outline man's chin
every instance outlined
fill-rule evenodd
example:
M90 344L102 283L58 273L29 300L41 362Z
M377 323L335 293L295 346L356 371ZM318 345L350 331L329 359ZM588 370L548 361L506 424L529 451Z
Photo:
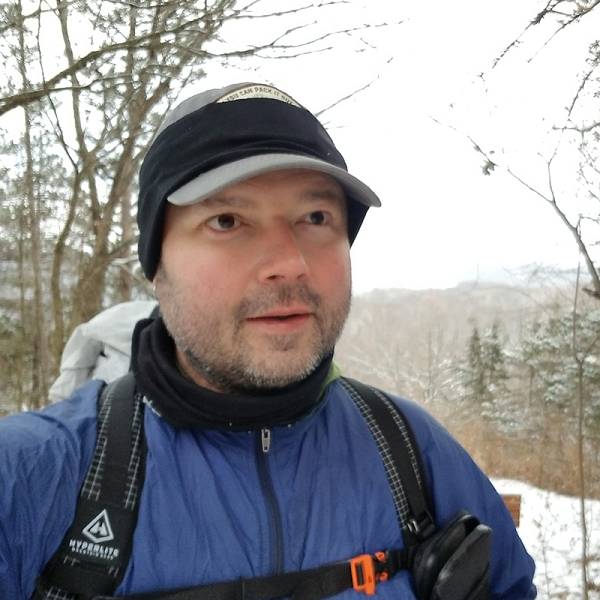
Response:
M292 386L300 382L314 372L316 365L312 364L305 367L282 372L281 370L275 371L271 369L267 371L261 370L246 370L246 383L243 387L248 390L263 391L268 391L270 392Z
M300 382L313 373L321 361L318 356L313 354L309 356L292 356L290 351L271 352L263 353L260 364L245 364L243 368L243 375L244 383L242 387L247 391L274 391L292 386Z

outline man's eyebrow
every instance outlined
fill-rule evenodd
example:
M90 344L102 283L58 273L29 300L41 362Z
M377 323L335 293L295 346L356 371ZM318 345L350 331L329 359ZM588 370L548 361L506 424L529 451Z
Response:
M222 194L218 193L201 201L203 207L212 209L217 208L251 208L254 204L252 199L242 196ZM326 200L336 202L345 198L344 191L335 187L329 187L325 188L319 187L309 188L302 192L301 199L308 201L319 201Z
M311 188L306 190L302 195L304 197L309 200L330 200L334 201L343 200L345 197L345 193L341 188L333 187L324 188L318 187L320 188Z
M248 199L242 197L223 194L217 194L204 199L201 203L204 207L211 208L222 208L220 207L229 208L243 208L251 206L252 202Z

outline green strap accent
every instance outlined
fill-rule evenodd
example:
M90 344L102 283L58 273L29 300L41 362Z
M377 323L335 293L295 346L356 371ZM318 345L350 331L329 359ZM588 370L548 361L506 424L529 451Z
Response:
M325 392L328 385L334 381L342 376L341 370L336 363L332 361L329 371L322 385L321 392L321 396Z

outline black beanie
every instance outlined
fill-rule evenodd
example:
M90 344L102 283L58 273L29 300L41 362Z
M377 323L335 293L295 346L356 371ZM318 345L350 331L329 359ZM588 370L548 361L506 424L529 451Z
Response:
M346 163L318 119L289 96L274 87L261 84L243 83L200 93L181 103L168 114L153 141L141 166L139 182L138 218L139 234L138 254L146 277L152 281L160 259L165 207L167 201L177 205L188 205L202 200L233 184L264 173L285 169L298 168L320 171L335 178L345 191L348 201L348 230L350 242L354 240L369 206L380 206L379 199L370 188L347 172Z

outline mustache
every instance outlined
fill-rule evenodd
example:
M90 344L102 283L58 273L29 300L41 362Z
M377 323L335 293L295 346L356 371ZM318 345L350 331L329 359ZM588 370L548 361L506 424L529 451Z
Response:
M235 312L236 318L241 321L258 313L266 312L276 307L283 307L298 303L305 304L312 310L318 309L322 303L321 296L309 288L305 283L292 285L285 284L266 290L262 290L255 295L243 299L238 306Z

